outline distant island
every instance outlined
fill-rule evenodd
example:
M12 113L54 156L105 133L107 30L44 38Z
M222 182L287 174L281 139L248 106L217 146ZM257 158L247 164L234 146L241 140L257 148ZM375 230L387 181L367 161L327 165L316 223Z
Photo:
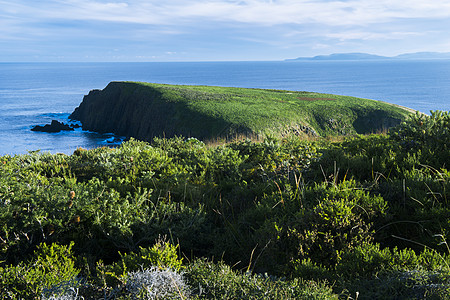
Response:
M284 61L310 61L333 60L409 60L432 59L450 59L450 52L445 53L437 52L417 52L415 53L408 53L390 57L371 54L365 53L336 53L328 55L320 55L312 57L300 57L292 59L287 59Z

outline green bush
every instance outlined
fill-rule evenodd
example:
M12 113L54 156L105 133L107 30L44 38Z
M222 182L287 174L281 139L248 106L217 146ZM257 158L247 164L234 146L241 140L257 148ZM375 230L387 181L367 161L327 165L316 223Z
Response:
M315 280L326 280L330 282L335 282L334 290L343 296L350 297L357 295L358 299L447 299L450 291L450 270L448 266L450 261L449 256L440 254L433 250L426 249L418 255L411 249L386 248L381 249L379 244L363 243L350 250L341 251L338 255L338 260L335 266L331 268L317 262L313 262L309 259L298 260L293 263L293 270L291 276Z
M430 166L435 169L447 168L450 160L450 116L450 112L434 111L429 116L419 113L413 115L396 127L391 128L387 135L374 135L351 137L343 141L324 146L322 159L316 165L315 179L319 179L322 175L318 166L323 166L325 176L334 175L339 175L339 180L351 177L360 180L370 180L389 179L400 177L406 172L424 165Z
M312 281L304 281L300 279L295 279L290 281L284 280L266 275L255 275L233 271L230 267L223 263L213 263L202 260L196 260L187 267L185 277L188 283L192 288L192 293L196 299L338 299L337 295L333 294L331 288L325 283L320 283Z
M148 248L140 247L139 252L133 252L120 254L120 260L110 265L104 266L101 262L97 266L97 274L104 274L106 282L107 282L109 286L113 286L125 280L129 272L133 272L149 268L155 266L159 268L169 268L179 272L182 267L182 259L179 258L177 253L178 247L171 244L163 239L159 239L152 247Z
M398 163L399 147L392 142L386 135L375 135L373 134L366 136L347 137L344 141L324 144L321 149L322 155L319 160L313 164L313 170L310 175L314 181L326 181L336 183L343 180L354 179L360 181L375 181L380 179L391 178L399 174L397 169Z
M237 141L218 146L207 145L193 138L156 139L150 144L132 140L116 148L79 149L71 156L35 152L24 155L0 157L0 264L4 297L26 295L56 297L69 289L85 298L127 298L126 279L130 272L151 271L135 275L146 282L153 281L153 266L169 267L176 271L181 265L180 257L188 258L185 267L191 287L199 298L241 297L248 298L306 295L306 291L329 295L329 286L303 281L307 279L332 281L334 293L354 298L358 290L360 298L387 295L389 290L399 287L398 297L418 297L425 294L442 295L448 286L447 276L450 230L450 174L446 165L446 117L447 113L415 116L387 135L356 136L338 141L305 141L300 138L266 138L263 142ZM77 261L83 277L81 286L77 276L56 279L47 274L51 268L35 255L47 251L40 244L55 244L69 245L70 261L59 260L53 264L65 272L63 266ZM158 247L153 244L159 236L168 236L174 244ZM425 125L431 140L415 138L418 129ZM285 281L255 274L266 273L290 279ZM221 264L206 263L198 257L208 259L221 258ZM49 281L39 287L29 276ZM382 292L376 293L370 285L379 287ZM416 289L417 293L407 292L407 286Z
M448 167L447 165L450 160L450 112L438 111L432 111L430 116L418 113L410 117L407 121L403 122L397 128L390 130L390 135L391 139L400 144L404 153L417 153L416 159L419 163L429 165L435 168Z
M372 278L376 276L381 272L394 271L405 271L418 269L422 269L432 271L450 271L448 267L450 259L447 255L441 255L436 251L425 248L420 254L416 254L412 249L405 249L401 250L397 248L389 249L390 248L380 249L379 244L362 244L349 251L341 251L339 255L339 259L336 266L336 273L344 278L355 277L367 277Z
M342 286L345 285L345 291L342 292L342 295L348 297L358 295L358 299L421 299L446 300L450 299L450 274L447 272L419 270L399 271L391 272L380 274L377 278L369 279L354 278L344 281Z
M0 294L2 299L15 298L26 299L39 298L44 291L50 290L54 287L66 282L77 282L75 279L79 272L75 265L74 258L72 252L73 243L67 246L54 244L48 245L44 243L39 246L34 253L33 258L26 263L22 262L15 266L0 267Z
M353 181L347 181L335 186L330 186L325 183L305 190L301 204L303 208L299 207L297 212L286 213L270 221L272 228L265 227L272 231L274 249L270 250L279 254L281 259L286 263L310 258L312 262L320 263L328 267L333 267L337 261L339 251L352 249L362 243L373 241L374 231L372 225L385 215L387 206L382 197L372 195L361 188Z

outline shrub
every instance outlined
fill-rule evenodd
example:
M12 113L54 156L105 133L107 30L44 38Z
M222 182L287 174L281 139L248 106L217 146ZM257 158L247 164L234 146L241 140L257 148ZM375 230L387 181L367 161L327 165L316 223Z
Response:
M72 251L73 243L66 246L54 244L48 245L44 243L39 246L34 253L34 257L26 263L20 263L16 266L11 266L4 268L0 268L0 292L2 297L23 298L29 299L38 297L45 291L66 282L77 282L76 277L80 271L75 266Z
M101 269L100 264L98 267L99 269L97 273L104 273L106 276L105 280L106 280L109 286L113 286L123 281L127 277L127 273L149 268L153 267L173 269L175 271L179 271L182 267L182 259L179 258L177 253L178 245L176 247L163 239L159 239L151 248L142 248L141 246L138 253L132 252L123 254L119 253L121 257L120 261L116 262Z
M234 271L228 266L221 262L217 264L203 260L196 260L187 267L185 276L188 283L192 288L192 294L199 299L337 299L337 297L326 283L321 283L296 279L289 281L271 276L246 273Z
M327 267L320 263L311 262L310 258L293 262L292 276L316 280L326 280L335 283L334 290L347 298L357 295L357 299L447 299L450 291L450 275L448 267L449 255L441 255L435 251L427 249L417 255L412 249L385 248L381 249L379 244L363 243L350 250L341 251L338 255L338 261L333 268Z
M162 269L154 266L154 267L147 268L140 271L131 272L127 273L125 287L128 292L135 299L187 299L189 295L189 288L185 283L182 275L175 271L165 268Z
M446 300L450 299L450 274L447 272L428 271L420 269L405 271L396 271L379 274L376 278L371 279L359 278L352 278L341 283L340 286L345 286L345 291L341 294L348 297L357 294L359 299L367 300L374 299L419 299Z
M342 180L351 179L362 181L375 181L379 179L390 178L398 174L397 169L399 149L387 136L378 134L365 136L347 137L344 141L331 143L323 143L321 147L322 156L317 161L313 162L309 178L315 181L325 181L337 183Z
M293 262L310 258L312 263L319 263L331 268L337 263L339 251L352 249L361 243L372 242L374 234L372 224L385 215L387 206L382 197L372 195L358 186L355 181L346 181L337 185L319 184L312 188L306 188L302 201L303 208L299 207L297 211L288 208L284 214L268 221L263 229L271 235L273 243L270 252L277 257L277 261L281 260L288 265ZM280 208L280 212L284 210Z
M448 265L450 258L445 255L441 255L437 252L426 248L419 254L410 249L397 249L399 248L388 249L390 248L380 249L379 244L362 244L349 251L341 251L339 255L339 260L336 266L336 273L344 278L355 277L365 277L372 278L376 276L381 272L394 271L405 271L417 269L422 269L432 271L442 271L449 270L443 266Z
M74 300L83 299L79 292L79 288L81 285L79 280L74 279L69 281L64 281L58 284L44 289L42 293L42 300Z
M447 139L445 114L429 116L416 116L404 124L401 130L384 135L358 136L339 142L306 142L294 137L283 139L268 138L263 142L241 141L219 146L208 146L195 139L157 139L151 144L131 140L114 149L77 150L72 156L33 153L17 156L0 157L0 247L1 297L79 297L92 298L137 297L137 293L126 296L127 275L137 272L142 280L157 266L162 270L185 271L184 276L197 298L282 298L334 296L326 284L303 281L308 279L333 281L334 292L353 297L363 287L369 295L388 295L388 289L399 287L399 296L416 296L423 292L437 295L429 284L445 292L448 261L450 174L444 164L448 150L441 143ZM48 250L53 241L66 245L75 242L73 249L83 266L83 281L78 280L72 250L55 245L53 250ZM427 125L431 139L416 140L417 129ZM217 264L208 263L195 257L219 257L225 262ZM154 245L154 241L161 235L176 241L177 247L164 240ZM252 274L248 271L284 276L292 280ZM181 253L194 261L182 268ZM382 294L374 293L369 285L381 286ZM71 276L52 277L56 269ZM422 291L416 294L406 292L407 287ZM59 257L50 265L45 257ZM376 281L377 276L386 280L385 284Z
M418 163L430 165L436 168L446 167L450 159L450 112L438 111L431 111L431 115L426 115L417 113L401 124L397 127L390 130L389 135L391 139L401 145L403 153L417 153L416 159Z

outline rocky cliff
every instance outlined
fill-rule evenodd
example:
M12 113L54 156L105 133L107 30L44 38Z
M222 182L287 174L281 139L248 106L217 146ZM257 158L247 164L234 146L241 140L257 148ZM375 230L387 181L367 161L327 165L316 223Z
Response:
M157 136L171 137L177 135L189 137L193 136L203 139L222 135L234 126L218 118L214 120L198 111L194 111L183 101L173 101L163 95L159 89L132 82L110 82L104 90L92 90L84 97L82 102L68 118L81 121L83 130L105 133L114 133L122 136L133 137L140 140L150 141ZM199 126L197 120L209 121L214 123L214 126ZM246 127L240 130L247 132Z
M104 133L108 132L150 142L155 136L168 137L178 135L203 139L231 138L238 135L253 135L266 134L285 135L289 134L304 135L341 135L376 132L398 124L412 112L385 102L351 97L304 92L295 92L276 90L194 86L184 86L131 82L112 82L102 90L91 90L69 118L81 121L83 129Z

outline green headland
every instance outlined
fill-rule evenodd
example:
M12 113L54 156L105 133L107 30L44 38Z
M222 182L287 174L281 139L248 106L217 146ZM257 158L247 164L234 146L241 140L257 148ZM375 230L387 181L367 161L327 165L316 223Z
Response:
M206 86L174 85L134 82L112 82L105 89L92 91L84 98L82 104L72 113L71 118L81 121L84 129L101 132L112 132L150 142L155 137L179 135L189 137L194 137L204 140L222 138L228 139L238 136L262 136L269 135L282 137L293 134L298 135L320 136L362 134L382 131L398 124L411 114L411 110L383 102L346 96L342 96L309 92Z

